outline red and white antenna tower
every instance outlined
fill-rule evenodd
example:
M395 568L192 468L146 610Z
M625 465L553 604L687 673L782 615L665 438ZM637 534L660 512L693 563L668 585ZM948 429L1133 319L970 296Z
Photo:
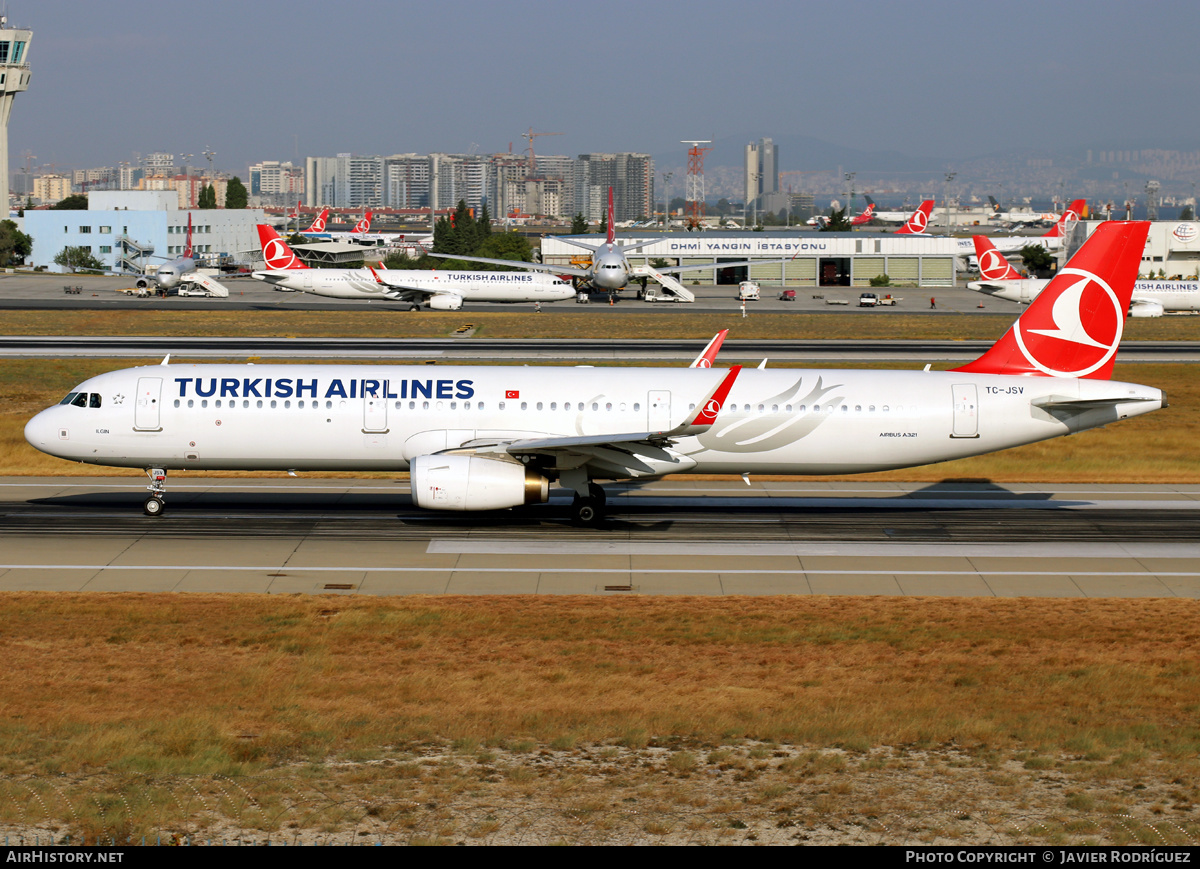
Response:
M703 166L705 153L713 149L699 147L705 144L710 144L712 140L681 140L683 144L688 144L692 146L688 151L688 161L685 198L686 202L687 222L689 228L696 228L702 224L705 213L705 187Z

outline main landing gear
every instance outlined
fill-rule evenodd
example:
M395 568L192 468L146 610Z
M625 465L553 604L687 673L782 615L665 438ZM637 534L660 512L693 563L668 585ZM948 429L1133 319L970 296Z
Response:
M143 508L146 515L151 516L158 516L162 514L165 508L164 500L165 494L165 483L167 471L165 469L148 468L144 470L152 484L146 488L153 494L144 503Z
M582 495L577 492L573 501L571 511L573 524L583 526L597 526L603 522L605 510L606 498L603 488L594 482L588 482L587 487L587 496Z

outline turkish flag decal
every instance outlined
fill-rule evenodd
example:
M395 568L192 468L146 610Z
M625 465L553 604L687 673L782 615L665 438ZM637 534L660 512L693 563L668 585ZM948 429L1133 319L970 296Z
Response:
M519 399L519 390L507 390L505 394L505 399Z

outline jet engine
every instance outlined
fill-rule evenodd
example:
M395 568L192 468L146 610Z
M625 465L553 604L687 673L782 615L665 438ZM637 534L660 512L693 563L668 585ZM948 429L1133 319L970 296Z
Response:
M463 301L462 296L447 293L435 295L430 298L428 303L431 310L452 311L461 310Z
M1136 318L1154 318L1163 316L1164 312L1164 308L1162 304L1158 302L1139 302L1131 305L1130 316Z
M417 506L425 509L467 511L502 509L548 501L548 479L516 462L465 455L424 455L414 458L410 467L410 483L412 496Z

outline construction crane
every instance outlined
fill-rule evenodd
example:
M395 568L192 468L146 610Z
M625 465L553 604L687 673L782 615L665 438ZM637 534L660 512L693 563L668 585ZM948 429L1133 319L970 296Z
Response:
M525 138L529 144L527 150L529 154L529 163L528 176L532 178L536 176L536 168L534 148L534 139L538 137L563 135L566 133L560 132L535 132L531 126L527 133L522 133L522 138Z

